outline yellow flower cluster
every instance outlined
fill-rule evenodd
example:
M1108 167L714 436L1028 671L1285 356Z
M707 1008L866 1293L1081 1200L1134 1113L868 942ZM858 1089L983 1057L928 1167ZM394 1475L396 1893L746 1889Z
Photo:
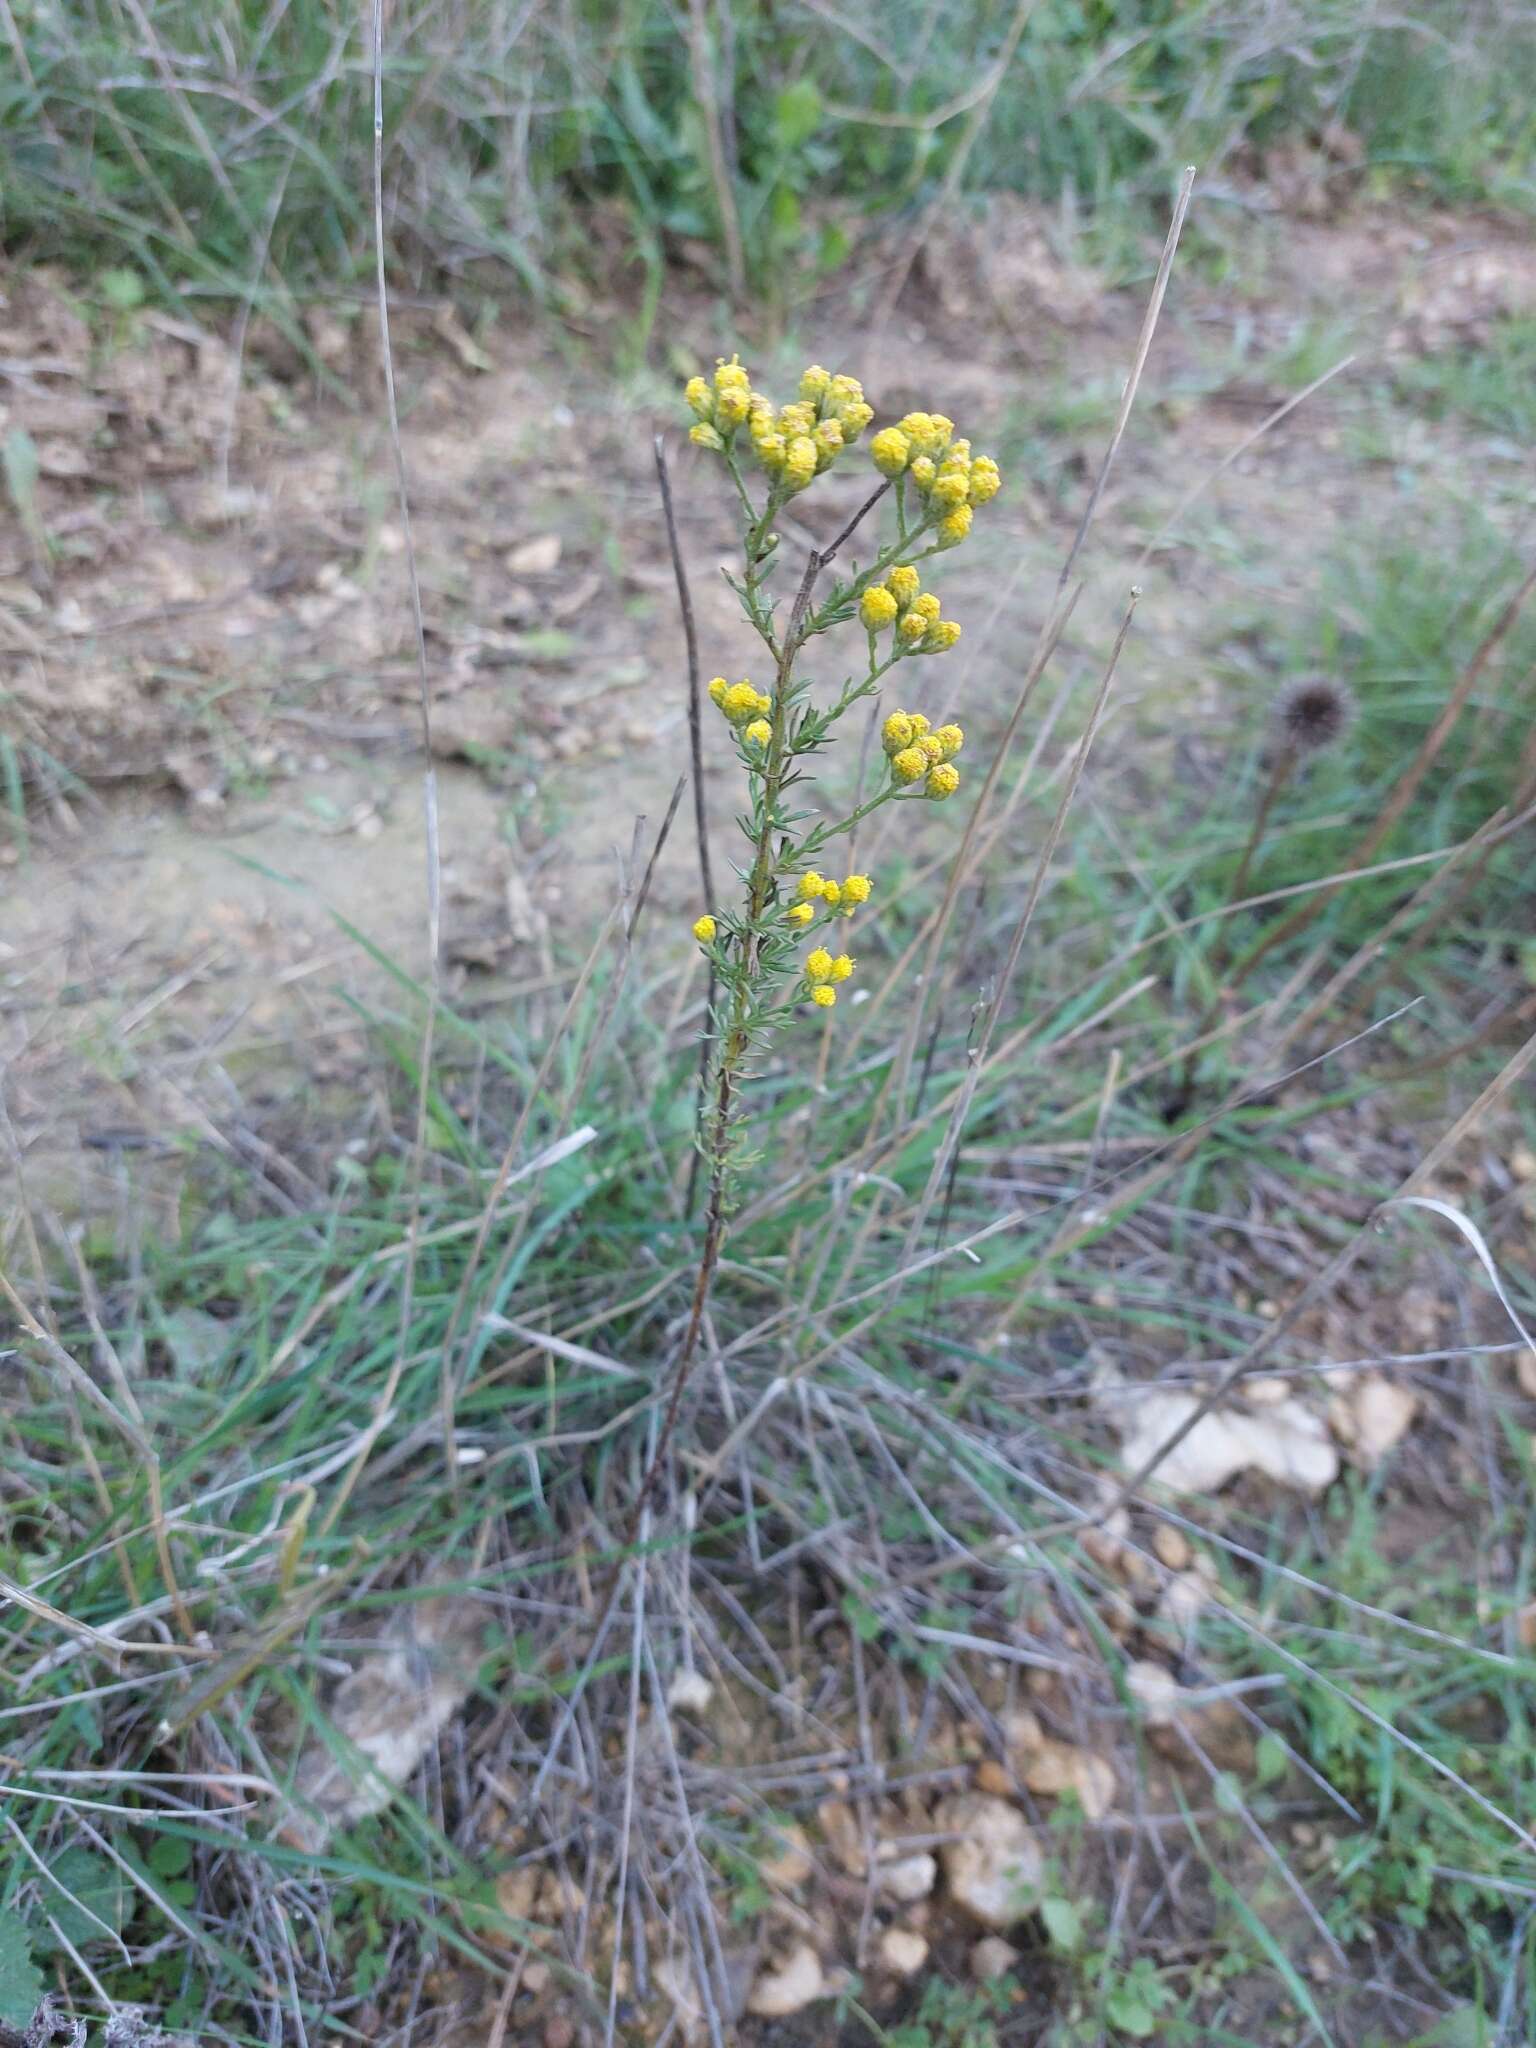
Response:
M942 548L959 544L970 532L974 507L988 503L1001 488L1001 473L994 459L986 456L973 457L969 440L954 438L954 423L944 415L915 411L873 437L869 451L876 467L888 478L907 477L913 483L929 517L935 521L938 543Z
M954 794L959 786L959 771L951 764L964 745L964 732L958 724L947 724L934 730L923 713L895 710L884 721L882 740L895 783L908 786L923 780L925 795L940 801Z
M715 677L707 687L707 694L731 725L744 730L744 737L765 746L771 738L771 729L765 716L771 709L771 699L746 679L729 686L723 677Z
M892 569L883 585L870 585L860 600L859 617L871 637L894 626L898 653L938 653L955 645L962 633L958 623L941 618L940 601L934 593L921 591L918 573L912 565L900 565Z
M874 416L858 379L812 365L801 376L798 399L781 408L751 386L749 375L734 355L730 362L719 361L712 382L696 375L685 385L685 397L697 420L689 435L695 444L719 451L726 450L738 428L746 425L756 462L785 496L803 490L844 448L855 442Z
M839 911L845 916L851 916L855 909L869 900L873 886L870 877L857 873L849 875L840 883L813 870L801 875L797 888L797 900L785 914L791 923L802 926L812 921L818 902Z
M713 916L706 914L699 917L692 926L693 935L700 944L707 946L713 942L717 934L717 922Z
M833 956L825 947L817 947L807 957L803 968L811 999L818 1007L831 1008L837 1000L835 985L849 979L855 970L856 962L846 952Z

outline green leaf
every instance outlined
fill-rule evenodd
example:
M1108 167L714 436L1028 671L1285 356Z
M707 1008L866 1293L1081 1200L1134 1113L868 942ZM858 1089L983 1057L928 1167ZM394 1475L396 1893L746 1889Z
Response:
M100 273L97 280L101 295L107 305L120 312L131 312L143 303L146 295L144 282L137 271L124 267L108 269Z
M52 1936L43 1913L53 1920L62 1939L77 1948L120 1933L129 1906L127 1881L117 1867L98 1855L84 1848L70 1848L48 1865L52 1883L43 1887L36 1936L40 1943Z
M790 151L800 148L814 133L823 119L821 96L815 81L803 79L783 88L776 98L774 119L776 139L783 149Z
M1156 2015L1137 1986L1128 1984L1114 1990L1105 2001L1105 2016L1119 2031L1137 2039L1149 2038L1155 2029Z
M0 1908L0 2022L15 2028L26 2028L43 1996L44 1978L33 1959L27 1931L19 1916L9 1909Z
M1064 1953L1074 1953L1080 1948L1083 1936L1082 1921L1077 1909L1069 1900L1059 1897L1048 1897L1040 1903L1040 1914L1053 1947Z
M179 1836L163 1835L157 1838L150 1848L146 1859L149 1869L158 1875L170 1878L180 1876L188 1867L192 1858L191 1844Z
M1273 1732L1267 1732L1260 1738L1255 1751L1255 1761L1257 1781L1260 1786L1268 1786L1284 1775L1289 1763L1285 1744Z

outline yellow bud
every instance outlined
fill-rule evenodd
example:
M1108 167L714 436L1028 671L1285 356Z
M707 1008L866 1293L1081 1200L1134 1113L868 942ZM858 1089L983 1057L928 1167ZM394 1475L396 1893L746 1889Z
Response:
M869 445L870 456L878 470L886 476L894 478L905 470L910 456L910 444L904 434L897 428L887 428L874 436Z
M869 900L872 890L872 882L868 876L861 874L852 874L845 879L842 885L842 893L846 902L852 904L863 904Z
M824 879L817 871L809 871L799 879L798 892L803 899L820 899Z
M818 947L808 955L805 964L805 975L812 984L827 982L832 976L834 963L831 954L824 948Z
M831 979L835 982L845 981L854 973L855 961L848 954L840 954L834 958L831 968Z
M757 718L744 727L743 738L765 749L770 743L772 738L772 727L766 719Z
M937 531L939 546L952 547L964 541L971 529L973 514L969 504L961 504L940 521Z
M911 609L919 617L931 625L939 619L941 611L940 600L933 592L921 593L915 600Z
M949 511L966 502L969 494L969 481L965 473L957 472L942 472L935 480L931 494L932 503Z
M992 458L983 456L975 459L971 465L969 480L970 489L969 500L974 505L986 504L996 495L1001 486L1001 474L998 466Z
M938 728L936 736L943 748L942 759L949 760L962 749L964 742L964 731L958 724L950 723Z
M903 417L899 423L899 429L919 453L927 453L934 434L934 424L931 414L915 410Z
M859 604L859 616L867 631L874 634L888 627L897 615L897 601L887 588L872 586L864 592Z
M690 429L689 438L693 444L719 452L723 450L724 443L716 428L706 422L699 422Z
M734 355L728 364L722 359L718 359L714 377L716 391L722 393L730 389L750 389L749 373L739 362L738 356Z
M823 882L821 894L823 899L829 906L836 906L840 903L842 892L839 883L834 880L828 879Z
M728 719L735 724L742 724L760 712L759 694L749 682L744 680L729 687L720 701L720 707Z
M829 373L819 365L813 364L804 371L799 383L799 396L802 401L817 405L827 393L833 381Z
M771 699L766 693L758 692L756 699L756 710L760 715L769 713L771 709Z
M894 756L910 745L913 735L913 724L909 715L897 709L886 718L883 727L883 744L885 752L890 756Z
M961 628L957 622L940 619L933 624L924 642L924 650L935 653L946 651L956 644L961 635Z
M761 467L771 475L783 471L787 443L781 435L774 433L754 439L754 452Z
M841 424L845 438L849 442L856 440L873 418L873 408L866 402L858 400L839 405L836 416Z
M901 619L897 629L898 637L909 647L915 646L925 638L929 623L916 609L906 613Z
M788 921L797 926L804 926L813 920L815 913L813 905L807 901L791 905L786 914Z
M933 431L939 449L948 448L954 431L954 423L948 417L941 414L931 415Z
M684 389L684 397L691 410L702 420L708 420L712 414L713 402L709 386L703 377L696 375L688 380Z
M828 395L833 402L839 406L864 400L864 393L861 381L849 374L840 373L829 380Z
M835 990L830 986L823 984L811 988L811 999L818 1007L829 1008L834 1007L837 999Z
M930 732L914 743L923 752L929 763L937 765L944 757L942 743L936 735Z
M720 392L716 406L716 419L722 426L735 427L745 422L748 416L750 401L750 392L746 387L731 385Z
M919 739L930 730L930 721L925 714L915 712L910 715L911 728L914 740Z
M815 429L812 438L818 450L818 467L825 469L844 445L843 428L837 419L831 418L820 422Z
M901 607L907 608L915 601L920 589L920 581L917 569L910 565L899 565L892 569L886 580L886 586Z
M815 476L817 468L817 451L815 442L807 435L799 435L789 441L784 464L784 478L793 491L803 489Z
M937 473L935 464L929 456L921 455L911 461L908 472L921 493L925 493L931 488Z
M717 932L717 924L713 916L706 914L699 917L692 926L693 936L702 944L707 945L715 939Z
M893 757L891 765L894 778L904 784L915 782L929 771L929 763L926 756L918 746L908 746Z
M951 763L941 763L931 768L927 776L925 787L928 796L936 800L946 799L958 789L960 780L959 772Z
M707 693L713 703L718 707L723 707L728 688L725 678L716 676L707 686Z
M778 414L777 430L787 438L811 434L817 422L816 408L808 403L801 401L785 405Z

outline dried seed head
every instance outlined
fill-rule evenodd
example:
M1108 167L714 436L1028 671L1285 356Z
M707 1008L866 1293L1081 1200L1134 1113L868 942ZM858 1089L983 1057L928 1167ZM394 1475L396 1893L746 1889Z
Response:
M1345 735L1353 722L1356 707L1353 695L1343 682L1324 675L1294 680L1281 693L1274 705L1275 726L1284 744L1300 753L1317 752L1338 743Z

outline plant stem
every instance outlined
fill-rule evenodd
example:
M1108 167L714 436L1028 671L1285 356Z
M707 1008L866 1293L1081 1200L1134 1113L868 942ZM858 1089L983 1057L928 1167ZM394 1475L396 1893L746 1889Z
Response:
M823 559L814 549L810 554L779 651L772 708L772 732L761 797L754 860L749 880L747 950L735 982L730 1020L721 1046L715 1102L707 1148L710 1178L704 1241L684 1338L675 1363L667 1409L652 1460L639 1489L630 1524L631 1541L667 1456L686 1385L693 1371L702 1324L722 1248L730 1126L739 1072L751 1044L750 1003L757 982L762 942L760 926L777 873L773 846L782 781L790 758L788 745L789 687L794 661L810 630L807 620L811 593Z

